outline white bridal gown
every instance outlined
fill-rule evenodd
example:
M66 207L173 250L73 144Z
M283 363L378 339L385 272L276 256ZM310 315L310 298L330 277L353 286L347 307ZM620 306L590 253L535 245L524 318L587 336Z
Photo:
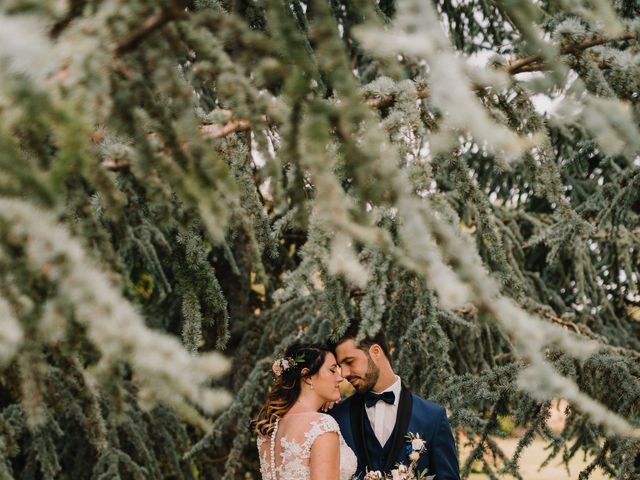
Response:
M311 471L309 465L311 448L315 440L321 435L328 432L337 432L340 444L340 480L349 480L355 474L357 467L357 459L354 453L345 442L340 432L339 427L334 418L326 414L314 412L305 412L294 414L287 414L276 423L276 428L270 437L259 435L257 442L262 480L309 480Z

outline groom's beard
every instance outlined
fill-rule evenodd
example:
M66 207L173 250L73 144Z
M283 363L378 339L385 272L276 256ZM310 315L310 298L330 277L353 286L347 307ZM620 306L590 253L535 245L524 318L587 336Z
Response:
M363 394L371 391L377 382L379 378L380 370L370 358L368 361L367 370L364 377L359 376L355 375L350 375L347 379L358 393ZM354 385L354 381L356 382Z

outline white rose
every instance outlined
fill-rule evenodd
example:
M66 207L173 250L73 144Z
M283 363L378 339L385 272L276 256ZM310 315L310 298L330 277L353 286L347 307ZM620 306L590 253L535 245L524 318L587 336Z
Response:
M418 451L413 451L409 456L409 460L412 461L416 461L419 459L420 455Z
M365 480L382 480L383 478L382 473L379 471L369 471L365 476Z
M402 480L402 476L399 470L398 469L394 469L391 471L392 479L393 480Z
M416 438L412 440L411 445L413 450L415 451L419 451L423 449L425 445L425 443L423 439L419 438Z

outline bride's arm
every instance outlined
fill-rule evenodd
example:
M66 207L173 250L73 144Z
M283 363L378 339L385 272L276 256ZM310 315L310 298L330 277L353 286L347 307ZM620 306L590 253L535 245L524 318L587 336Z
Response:
M340 472L340 448L338 432L327 432L317 437L313 443L310 454L310 476L311 480L339 480Z

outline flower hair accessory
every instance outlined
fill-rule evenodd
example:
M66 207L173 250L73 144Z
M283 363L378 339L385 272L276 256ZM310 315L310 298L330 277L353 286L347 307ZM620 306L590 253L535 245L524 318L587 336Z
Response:
M286 371L295 367L299 363L304 361L304 355L300 355L295 358L288 357L280 358L275 360L272 366L272 370L275 376L279 377Z

